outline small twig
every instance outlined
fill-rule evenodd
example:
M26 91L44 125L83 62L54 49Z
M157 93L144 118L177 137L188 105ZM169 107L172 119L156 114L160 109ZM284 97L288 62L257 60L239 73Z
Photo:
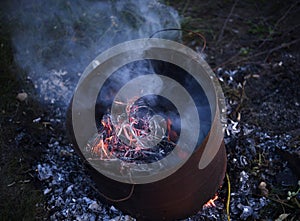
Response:
M28 183L32 180L20 180L19 183L26 184L24 183Z
M298 4L300 3L297 1L296 0L295 4L291 5L281 18L278 19L274 26L272 34L271 32L258 47L259 48L261 48L266 42L274 33L274 32L277 28L277 27L287 16L291 10L292 9Z
M230 221L230 202L231 190L231 186L229 176L227 172L226 175L228 187L227 201L226 206L227 220Z
M281 200L279 200L272 198L268 196L263 196L263 197L265 197L270 200L281 204L282 205L284 205L290 208L294 209L295 207L286 203ZM260 196L262 197L262 196L263 195L257 195Z
M239 0L236 0L233 5L231 9L229 14L226 19L220 32L218 39L216 43L218 45L221 40L222 40L225 28L227 27L227 24L229 20L232 15L235 8Z
M7 185L7 187L10 187L14 185L15 184L17 183L15 181Z
M185 4L183 9L182 10L181 14L184 15L184 14L190 3L190 0L187 0Z
M271 53L280 49L291 46L291 45L296 43L300 41L300 38L297 39L288 43L283 43L279 46L274 48L269 51L265 59L264 60L265 63ZM257 56L259 56L258 54Z
M293 199L296 204L298 207L299 208L300 208L300 204L298 200L296 199L298 198L295 198Z
M25 171L21 172L21 174L26 174L34 170L32 169L28 169Z
M285 207L281 204L280 205L283 211L283 213L286 213ZM277 194L276 197L278 200L281 200L279 196Z
M224 66L228 64L234 63L235 62L230 62L239 56L239 53L236 54L230 58L226 61L218 65L211 70L215 71L220 67Z
M266 197L269 199L273 201L281 204L286 206L290 208L295 208L295 207L290 205L286 203L281 200L278 200L270 197Z
M284 48L288 47L299 42L300 41L300 37L299 39L297 39L287 43L283 43L280 45L276 47L269 50L263 51L264 52L259 52L253 55L243 58L236 60L234 60L239 54L240 53L238 53L230 58L226 61L219 65L217 65L214 69L213 67L213 71L217 70L218 68L229 64L236 64L241 62L244 61L251 59L251 58L260 56L266 54L268 54L265 59L264 61L265 63L269 55L273 52L281 49ZM233 59L234 61L232 61Z

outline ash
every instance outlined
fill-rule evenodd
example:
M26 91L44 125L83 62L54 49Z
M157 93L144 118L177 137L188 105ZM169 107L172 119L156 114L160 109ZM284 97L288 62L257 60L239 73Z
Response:
M47 201L47 209L50 215L50 220L132 220L127 216L123 215L112 206L106 205L99 201L99 196L95 190L94 183L86 172L84 167L78 156L74 152L71 146L62 143L53 138L48 146L48 149L44 159L37 166L37 174L38 178L43 184L43 191Z
M230 178L230 190L231 190L229 207L231 220L256 220L275 216L267 209L272 206L274 195L270 192L278 187L283 188L281 199L285 196L285 203L288 190L297 185L297 179L284 160L280 157L279 150L289 150L292 144L296 142L291 134L285 133L280 134L268 132L256 125L249 123L239 107L242 101L240 96L231 96L225 91L227 106L227 127L225 131L225 140L228 160L227 171ZM100 201L100 197L95 188L95 184L86 171L82 162L74 152L66 137L61 135L64 129L61 125L63 109L58 108L54 117L48 120L52 122L57 122L45 156L35 167L36 175L43 185L43 191L46 198L46 208L50 215L50 220L134 220L133 218L119 211L115 208ZM218 70L218 77L226 90L243 93L245 80L260 78L259 69L252 67L242 67L235 70ZM228 197L228 183L225 177L223 184L218 191L218 199L214 202L215 206L203 208L199 213L184 220L227 220L226 208ZM300 147L296 145L298 152Z
M36 172L35 175L42 185L42 190L46 200L44 206L46 211L49 215L49 220L75 220L79 221L88 220L133 220L130 216L124 215L113 206L105 204L100 201L100 197L95 187L95 184L86 171L83 163L77 155L64 134L65 129L62 124L64 117L65 108L50 106L52 116L41 116L38 121L33 120L36 123L45 124L45 122L51 123L51 128L52 133L48 133L51 137L43 157L34 168ZM36 205L40 207L42 205Z
M246 114L253 118L254 114L247 113L247 107L244 111L240 106L247 100L245 93L245 85L257 81L263 81L264 76L261 73L261 69L252 65L231 69L218 69L217 76L222 84L226 99L227 111L227 126L225 132L225 141L227 153L227 172L230 178L231 189L229 208L231 220L254 220L265 219L265 217L282 217L282 214L273 214L271 207L275 207L273 198L278 197L282 203L290 203L287 199L289 189L297 187L297 178L293 171L291 170L287 161L283 160L279 150L286 150L299 153L300 149L299 143L293 133L278 133L256 125L248 120ZM203 208L198 214L185 220L227 220L227 215L226 208L228 197L228 181L224 177L224 182L218 192L219 198L214 202L216 206ZM264 116L267 114L264 110L258 109L257 116ZM277 191L278 188L282 189L281 193L271 194L272 190ZM298 201L300 197L299 192L295 192ZM290 109L291 115L293 115L293 109Z

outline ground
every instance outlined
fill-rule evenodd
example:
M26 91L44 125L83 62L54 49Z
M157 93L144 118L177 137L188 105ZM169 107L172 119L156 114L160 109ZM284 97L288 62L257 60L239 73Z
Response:
M288 215L286 220L296 220L300 213L299 194L289 196L288 191L297 193L299 176L297 152L300 145L300 75L299 70L300 28L299 23L300 12L299 1L268 1L262 0L232 1L204 1L191 0L187 1L166 1L166 4L173 6L182 17L182 28L200 33L206 38L206 47L203 55L219 78L227 101L228 129L225 134L225 138L228 161L227 171L230 179L231 198L230 205L231 220L271 220ZM49 211L53 213L47 206L47 195L43 193L43 183L37 177L35 167L47 150L48 145L56 138L62 143L68 143L63 123L50 121L58 116L55 105L42 105L34 99L35 93L33 84L26 76L26 72L20 69L14 62L9 25L1 21L0 38L1 56L0 60L1 82L0 92L1 96L0 111L0 154L1 158L0 169L0 220L41 220L49 218ZM193 217L193 220L218 220L226 219L226 203L229 186L226 180L219 192L220 196L216 209L207 210ZM184 43L198 51L202 51L203 39L187 32L183 35ZM17 94L24 91L28 92L28 98L25 102L16 99ZM33 123L39 117L43 118L40 123ZM246 212L252 210L251 215ZM213 215L208 213L218 213Z

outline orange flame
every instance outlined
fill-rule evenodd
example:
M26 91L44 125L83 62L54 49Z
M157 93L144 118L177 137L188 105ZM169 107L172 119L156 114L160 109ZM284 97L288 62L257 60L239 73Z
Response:
M138 98L134 98L126 103L119 101L113 101L118 105L126 105L125 110L127 114L127 121L118 121L117 125L113 125L111 119L109 115L105 115L101 121L102 129L101 135L99 135L92 146L92 152L98 156L102 159L106 159L118 152L120 150L126 156L132 157L134 154L139 153L143 151L147 151L149 148L145 147L141 141L143 138L147 138L148 134L152 133L150 125L150 118L147 114L145 117L139 117L137 113L138 113L140 106L134 103ZM172 142L172 146L178 139L178 135L173 128L171 119L167 119L167 129L166 133L168 142ZM124 143L122 144L119 139L120 134L121 136L126 138L126 142L129 141L128 148Z
M168 137L168 141L173 141L173 142L177 140L178 136L176 132L173 130L172 130L171 126L172 128L172 121L169 119L167 119L167 125Z
M216 207L215 202L218 198L218 195L215 195L214 198L210 199L203 207L204 208Z

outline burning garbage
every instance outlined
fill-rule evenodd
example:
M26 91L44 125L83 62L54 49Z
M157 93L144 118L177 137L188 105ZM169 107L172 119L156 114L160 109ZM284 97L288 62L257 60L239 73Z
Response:
M184 218L196 213L208 201L212 206L216 198L209 201L214 196L224 177L226 168L226 157L223 139L223 129L222 125L224 110L221 90L214 79L214 75L199 55L191 50L186 53L187 48L175 42L161 39L141 39L135 41L123 43L99 56L87 68L79 82L70 105L68 113L68 126L75 149L88 164L88 169L97 185L97 190L103 199L117 208L138 219L147 220L170 220ZM161 57L162 52L166 53L166 58Z
M158 114L153 116L154 110L142 101L138 102L138 104L131 102L127 104L115 101L119 105L125 106L126 111L125 116L121 115L117 116L117 124L113 125L112 120L110 115L104 115L101 121L101 129L91 141L87 145L86 150L92 153L91 159L97 160L97 158L101 160L112 160L116 157L127 162L144 163L150 163L161 159L170 153L175 148L177 140L174 140L177 136L175 131L171 129L172 125L172 121L167 118L167 122L162 118L158 117ZM123 139L118 138L122 135Z

